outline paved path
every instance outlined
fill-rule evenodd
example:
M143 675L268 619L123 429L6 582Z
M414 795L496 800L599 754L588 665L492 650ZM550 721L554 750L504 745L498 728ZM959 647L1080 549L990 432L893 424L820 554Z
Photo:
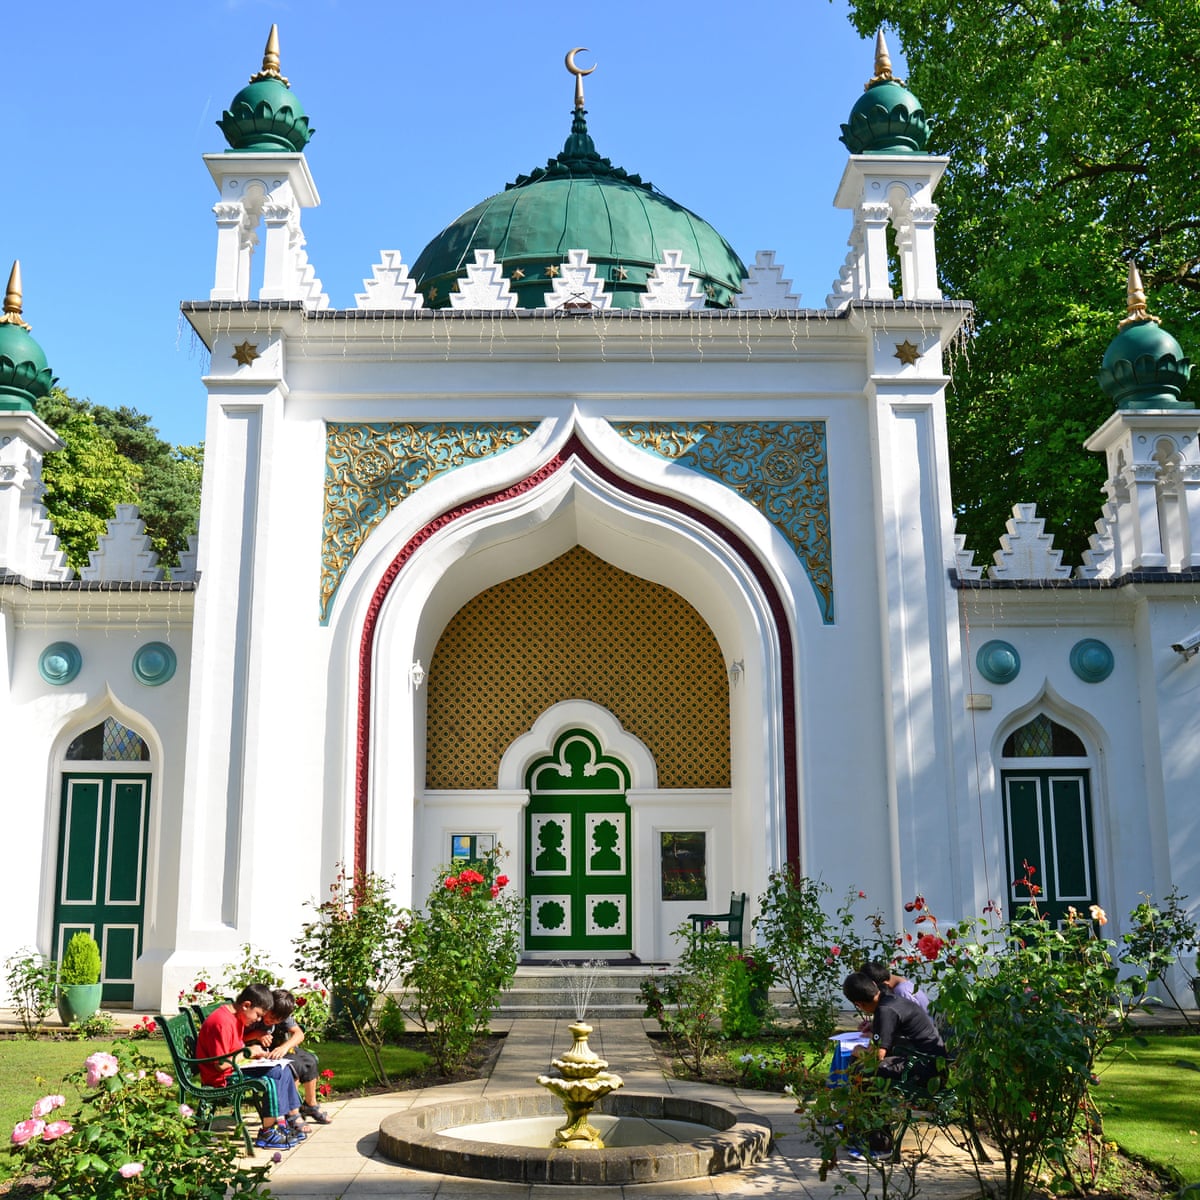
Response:
M692 1181L605 1187L513 1184L446 1176L407 1168L376 1155L378 1125L386 1115L438 1100L475 1097L529 1089L538 1073L548 1072L550 1059L570 1048L568 1020L516 1018L492 1023L493 1030L508 1034L488 1079L342 1101L327 1106L335 1122L315 1129L312 1135L271 1170L271 1194L283 1200L361 1200L395 1197L405 1200L462 1200L489 1197L519 1200L671 1200L696 1197L791 1197L825 1200L834 1196L839 1182L836 1171L823 1184L818 1177L819 1159L815 1149L801 1134L793 1103L781 1095L664 1078L645 1034L647 1026L641 1019L588 1019L595 1029L588 1043L625 1081L626 1090L700 1095L716 1101L733 1099L770 1119L775 1131L775 1151L755 1168ZM941 1144L919 1170L920 1193L929 1200L964 1200L979 1193L969 1161L949 1144ZM268 1152L258 1151L256 1161L264 1161Z

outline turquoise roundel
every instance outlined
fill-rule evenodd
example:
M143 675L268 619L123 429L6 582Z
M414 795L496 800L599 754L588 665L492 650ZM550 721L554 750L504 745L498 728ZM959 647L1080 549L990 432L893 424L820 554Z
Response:
M1101 640L1089 638L1078 641L1071 649L1069 659L1071 668L1077 677L1088 683L1098 683L1108 678L1114 668L1114 656L1112 650Z
M1010 643L1000 640L993 640L984 644L979 650L976 657L976 665L981 675L990 682L996 684L1007 684L1016 678L1020 669L1020 657L1016 649Z
M132 669L135 676L140 682L148 686L158 686L168 681L174 676L177 666L177 656L170 646L161 642L151 642L139 648L133 658Z
M58 686L64 685L75 679L81 669L82 659L80 651L74 644L67 642L56 642L46 647L39 658L38 667L40 675L47 683Z

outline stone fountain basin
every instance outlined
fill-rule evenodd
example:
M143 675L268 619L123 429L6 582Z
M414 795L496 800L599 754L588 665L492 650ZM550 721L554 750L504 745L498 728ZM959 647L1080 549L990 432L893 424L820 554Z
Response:
M617 1118L615 1131L604 1133L606 1140L622 1141L621 1127L625 1118L638 1128L660 1126L663 1138L688 1131L672 1127L675 1122L690 1123L695 1134L688 1140L636 1145L614 1145L601 1150L554 1149L480 1140L449 1133L454 1128L488 1125L487 1137L504 1136L497 1123L514 1122L513 1137L526 1136L531 1118L550 1118L549 1130L561 1125L565 1116L556 1098L541 1090L475 1100L448 1100L388 1116L381 1122L378 1151L393 1161L444 1174L515 1182L590 1185L615 1185L688 1180L743 1168L760 1160L769 1152L772 1133L769 1119L738 1106L682 1096L615 1093L607 1097L592 1119Z

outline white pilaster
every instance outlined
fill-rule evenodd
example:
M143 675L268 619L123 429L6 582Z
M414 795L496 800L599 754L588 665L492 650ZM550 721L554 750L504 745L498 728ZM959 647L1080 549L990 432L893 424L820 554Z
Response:
M33 412L3 411L0 415L0 569L32 579L53 580L70 579L72 574L58 545L42 502L45 486L42 481L42 462L45 454L61 449L65 443Z

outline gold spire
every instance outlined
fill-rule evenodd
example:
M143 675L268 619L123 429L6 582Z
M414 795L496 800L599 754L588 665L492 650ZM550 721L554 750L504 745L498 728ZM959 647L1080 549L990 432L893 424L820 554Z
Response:
M280 55L277 25L273 23L265 47L261 71L250 77L250 83L271 79L279 80L285 87L289 86L289 80L280 74Z
M1148 321L1161 324L1161 318L1147 312L1146 298L1140 274L1135 262L1130 260L1127 279L1127 316L1118 324L1118 329L1122 330L1131 325Z
M16 324L29 331L31 326L22 319L22 284L19 260L15 260L10 275L4 299L3 313L0 317L0 324Z
M876 84L891 81L903 86L903 81L893 77L890 55L882 29L877 31L875 50L874 76L864 85L864 90L868 89Z
M585 107L584 103L583 76L588 75L596 69L595 65L587 70L578 67L575 61L575 57L578 53L587 52L587 47L578 47L569 51L565 57L565 62L568 72L575 76L575 93L574 106L578 111Z

